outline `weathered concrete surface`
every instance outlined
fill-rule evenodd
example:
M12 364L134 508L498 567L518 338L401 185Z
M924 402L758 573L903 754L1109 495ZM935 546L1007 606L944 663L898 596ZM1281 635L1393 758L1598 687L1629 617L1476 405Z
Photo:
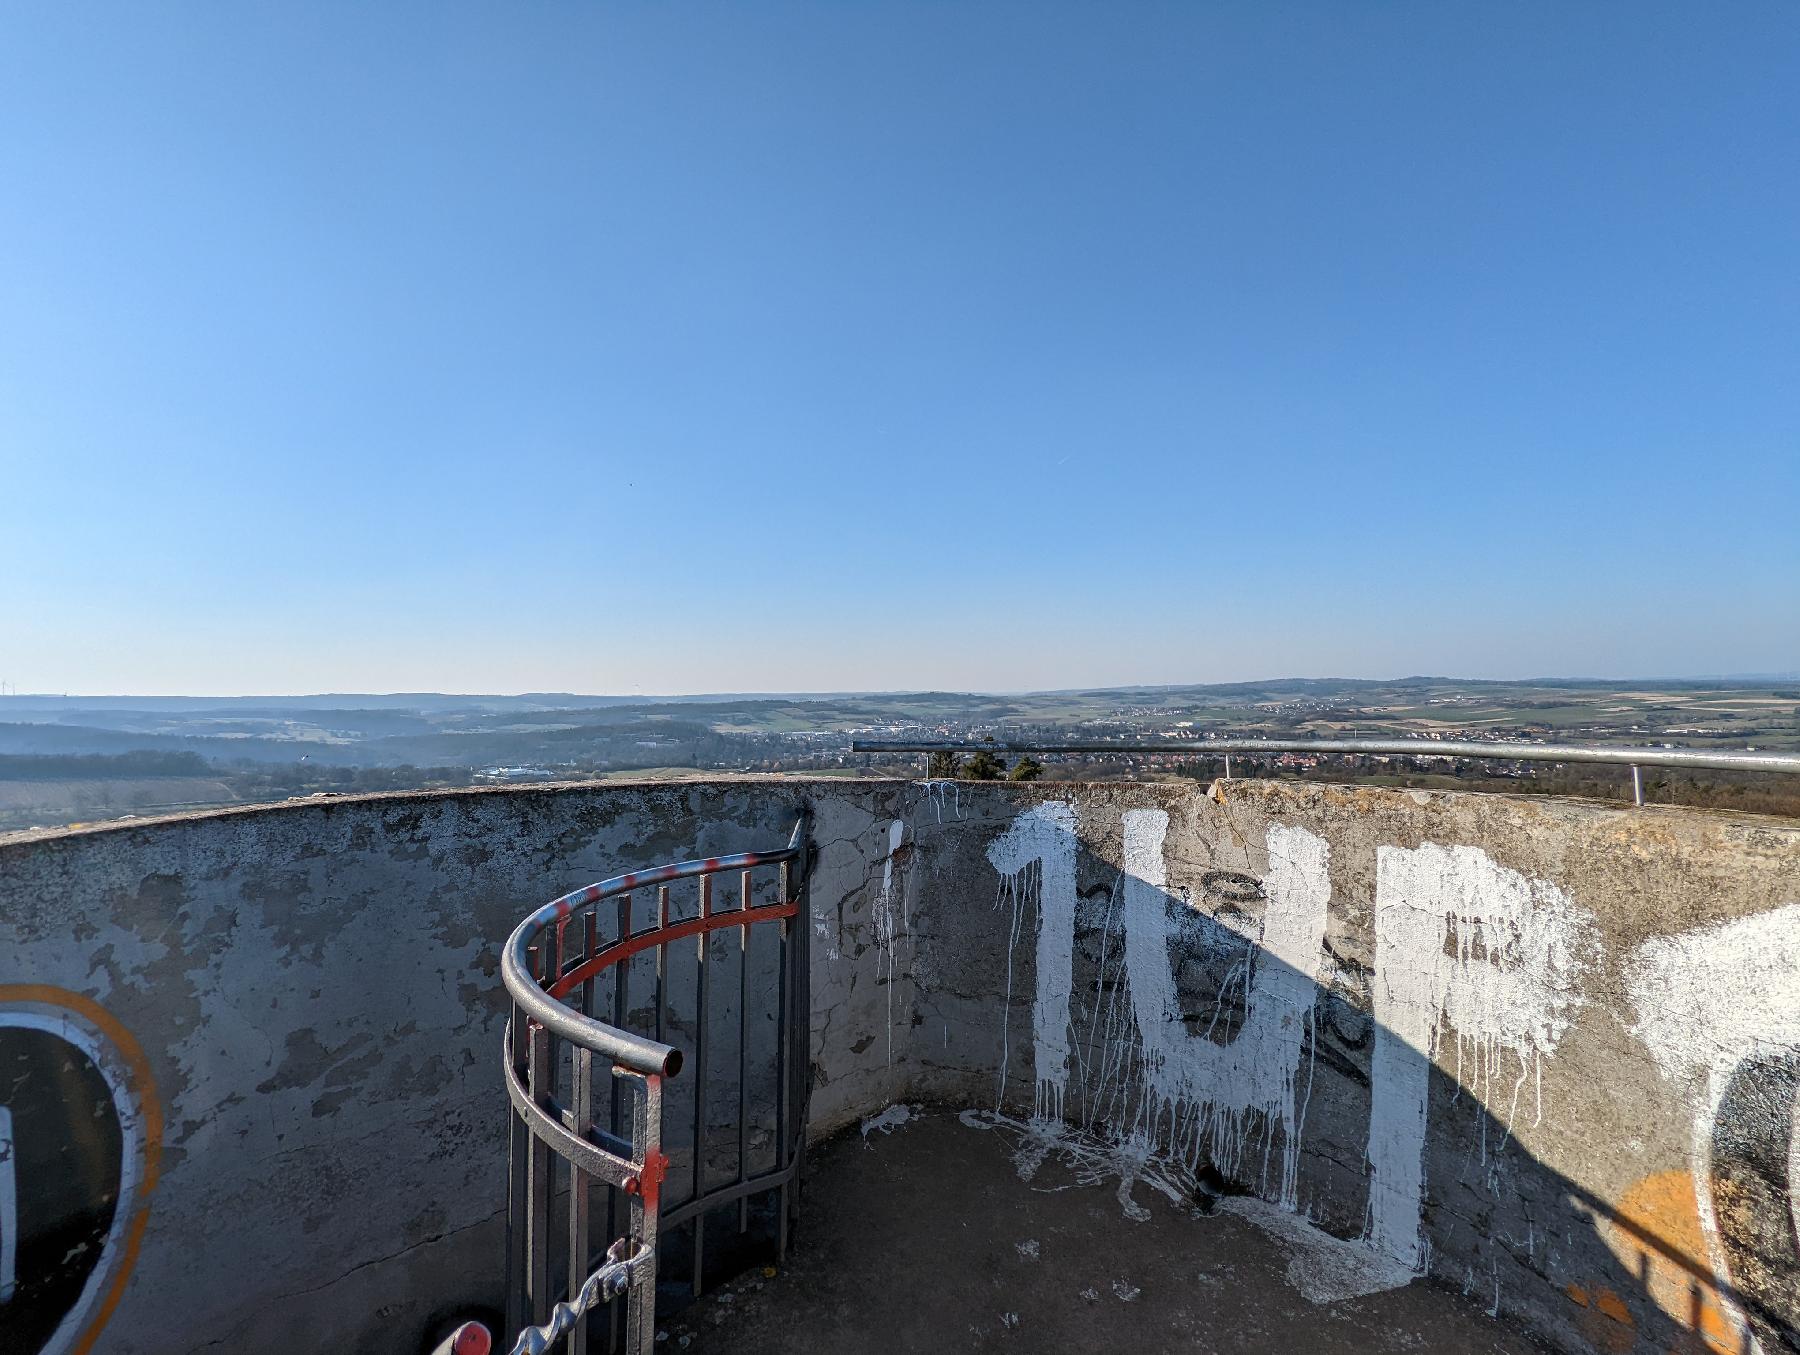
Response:
M1480 1294L1501 1313L1565 1349L1742 1349L1745 1318L1768 1349L1794 1341L1796 1264L1792 1156L1800 990L1800 830L1787 824L1533 799L1234 782L1207 796L1173 787L1104 786L963 791L959 807L923 799L913 818L922 848L912 931L918 1006L907 1086L920 1098L1081 1123L1118 1147L1112 1171L1129 1179L1144 1154L1252 1192L1366 1251L1365 1285L1396 1283L1415 1271Z
M619 870L782 841L800 798L812 803L819 860L812 878L813 1132L817 1137L906 1097L1084 1129L1124 1214L1147 1208L1146 1182L1247 1191L1265 1204L1228 1203L1298 1248L1315 1295L1381 1294L1423 1272L1566 1349L1740 1349L1743 1321L1776 1349L1796 1318L1792 1134L1800 993L1800 828L1678 810L1289 784L1008 786L745 780L671 786L550 788L335 801L0 843L0 1022L22 985L53 985L90 1000L145 1052L144 1090L163 1121L162 1169L138 1257L97 1349L161 1354L210 1344L411 1351L432 1317L493 1299L504 1169L497 949L529 905Z
M145 1054L138 1092L160 1113L160 1169L137 1254L97 1349L124 1352L190 1351L206 1347L413 1351L436 1316L494 1302L500 1283L506 1104L498 1070L504 1000L496 963L500 946L529 907L569 889L639 865L783 844L807 787L764 781L336 800L22 839L0 846L0 1007L59 1010L43 988L94 1001ZM838 786L819 804L819 898L858 901L824 946L816 990L821 1123L843 1119L854 1099L884 1096L898 1083L860 1071L874 1028L857 1034L854 1022L884 1012L866 913L897 786ZM124 1265L129 1238L118 1236L95 1272L103 1289ZM736 982L715 984L715 1020L735 1020Z

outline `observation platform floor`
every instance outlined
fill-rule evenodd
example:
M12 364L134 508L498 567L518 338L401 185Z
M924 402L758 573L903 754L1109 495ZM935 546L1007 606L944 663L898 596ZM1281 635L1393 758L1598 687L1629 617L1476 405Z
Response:
M1318 1301L1321 1289L1346 1288L1330 1254L1315 1256L1248 1219L1257 1202L1225 1200L1209 1212L1184 1198L1179 1204L1140 1179L1125 1196L1117 1175L1104 1180L1075 1154L1033 1152L1029 1136L979 1116L899 1107L810 1151L804 1205L782 1272L751 1271L667 1320L656 1349L672 1355L839 1355L849 1352L1131 1352L1135 1355L1422 1352L1527 1354L1542 1349L1469 1298L1418 1280L1376 1293Z

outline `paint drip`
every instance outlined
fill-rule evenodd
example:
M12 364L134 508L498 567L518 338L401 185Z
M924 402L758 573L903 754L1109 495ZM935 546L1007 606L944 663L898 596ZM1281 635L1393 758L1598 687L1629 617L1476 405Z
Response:
M1006 999L1003 1009L1002 1052L997 1109L1004 1103L1010 1060L1010 1032L1007 1027L1013 988L1013 957L1028 917L1032 921L1036 944L1036 995L1033 1007L1034 1117L1060 1121L1063 1117L1070 1063L1069 1021L1075 915L1076 814L1067 802L1047 802L1020 814L986 851L1000 878L996 907L1010 910Z
M1123 929L1125 964L1141 1055L1141 1082L1131 1136L1164 1148L1193 1170L1204 1158L1228 1177L1243 1176L1247 1148L1260 1148L1259 1191L1272 1194L1285 1209L1296 1208L1301 1117L1300 1068L1310 1032L1330 896L1327 843L1304 829L1275 826L1266 834L1270 868L1264 886L1268 901L1258 944L1245 964L1242 1024L1229 1042L1210 1038L1218 1017L1197 1034L1185 1025L1171 962L1172 910L1187 906L1168 894L1163 851L1169 816L1163 810L1130 810L1124 816L1125 859ZM1277 1139L1281 1148L1279 1180L1270 1185L1270 1156Z
M1035 1074L1034 1119L1061 1125L1073 1075L1082 1129L1110 1134L1119 1153L1139 1161L1166 1155L1191 1174L1204 1159L1231 1177L1243 1175L1253 1149L1258 1189L1295 1208L1304 1096L1301 1065L1311 1028L1330 894L1326 842L1303 829L1275 826L1268 833L1267 909L1261 922L1215 923L1243 941L1247 955L1221 989L1212 1021L1197 1033L1186 1028L1170 950L1189 905L1168 893L1164 853L1169 815L1158 808L1124 813L1124 868L1109 900L1100 935L1098 998L1084 1016L1087 1029L1080 1040L1071 1040L1076 843L1073 807L1051 802L1022 815L988 850L1001 877L997 905L1010 908L1007 1000L1011 1006L1013 953L1029 920L1036 922L1036 999L1033 1005ZM1214 1040L1230 992L1242 988L1242 1020L1231 1040ZM1001 1105L1008 1075L1011 1033L1003 1028Z
M895 955L899 938L905 934L902 901L896 896L895 861L903 841L905 826L903 819L893 819L889 828L887 852L884 859L882 884L873 909L877 957L878 980L885 988L886 1016L886 1053L888 1068L892 1069L894 1053L894 997Z
M928 801L934 808L937 823L944 823L946 805L953 805L953 820L960 820L964 817L960 802L960 784L953 780L937 780L927 779L922 783Z
M1000 1130L1014 1140L1013 1165L1020 1181L1030 1184L1047 1160L1053 1158L1072 1174L1079 1186L1101 1186L1116 1180L1116 1194L1124 1214L1135 1222L1149 1220L1151 1212L1133 1198L1134 1187L1140 1182L1175 1205L1187 1207L1197 1187L1193 1177L1179 1163L1133 1151L1128 1146L1070 1125L1041 1119L1021 1120L996 1112L970 1108L959 1113L959 1121L966 1128L988 1131Z

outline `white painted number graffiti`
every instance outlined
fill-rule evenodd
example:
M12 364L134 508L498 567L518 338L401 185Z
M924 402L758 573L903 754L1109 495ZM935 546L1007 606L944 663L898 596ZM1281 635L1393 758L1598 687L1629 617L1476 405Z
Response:
M1452 1043L1459 1071L1510 1126L1528 1087L1540 1115L1541 1066L1572 1018L1589 922L1562 890L1499 865L1478 848L1424 845L1415 850L1381 847L1377 859L1372 1105L1367 1157L1371 1180L1369 1245L1414 1271L1423 1265L1422 1222L1425 1135L1430 1062ZM1168 813L1149 808L1124 813L1124 968L1141 1055L1141 1083L1123 1103L1136 1106L1133 1132L1194 1162L1202 1153L1228 1173L1240 1162L1250 1115L1259 1116L1265 1149L1279 1130L1283 1146L1276 1201L1294 1210L1303 1103L1296 1082L1326 964L1323 946L1331 894L1326 841L1303 828L1277 825L1267 830L1266 908L1256 935L1242 1023L1229 1043L1185 1029L1171 966L1171 910L1164 857ZM1060 1119L1069 1080L1078 839L1074 806L1050 802L1021 814L987 850L1013 911L1014 943L1026 904L1036 903L1035 1113Z

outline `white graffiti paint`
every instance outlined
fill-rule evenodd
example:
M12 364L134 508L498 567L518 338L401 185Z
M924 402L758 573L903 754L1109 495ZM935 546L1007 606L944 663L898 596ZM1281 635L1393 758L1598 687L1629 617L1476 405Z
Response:
M892 1068L894 1047L894 1008L895 958L898 941L905 934L906 922L903 916L903 901L896 896L895 861L903 842L905 827L904 820L895 819L890 823L887 852L884 858L882 884L873 909L876 938L878 975L885 989L886 1013L886 1051L888 1067Z
M1541 1071L1580 1004L1576 981L1591 962L1593 920L1553 883L1505 868L1477 847L1424 844L1415 850L1382 845L1377 851L1372 1102L1368 1155L1370 1172L1369 1241L1382 1253L1421 1270L1426 1262L1421 1224L1429 1072L1447 1039L1454 1042L1457 1081L1471 1087L1483 1106L1505 1105L1509 1133L1525 1083L1533 1082L1537 1119L1542 1118Z
M1636 950L1625 968L1626 985L1634 1010L1634 1030L1664 1075L1685 1090L1691 1110L1690 1164L1701 1226L1716 1275L1727 1277L1730 1272L1713 1199L1711 1147L1717 1119L1734 1071L1746 1061L1778 1057L1800 1049L1800 1007L1793 999L1794 974L1800 973L1800 904L1791 904L1760 914L1647 941ZM1800 1158L1800 1135L1790 1131L1789 1156L1790 1182ZM1800 1206L1790 1196L1790 1211L1800 1229Z
M814 934L820 940L826 943L827 957L832 963L842 959L836 938L837 933L823 917L814 919Z
M1303 1216L1262 1200L1241 1196L1220 1201L1219 1210L1245 1218L1270 1236L1289 1258L1285 1274L1288 1284L1312 1304L1325 1305L1405 1286L1413 1277L1413 1267L1377 1251L1362 1239L1340 1239L1324 1232Z
M1036 914L1036 995L1033 1009L1034 1113L1041 1118L1062 1119L1070 1071L1070 997L1073 978L1073 944L1076 902L1076 814L1068 802L1046 802L1019 815L988 848L987 857L1001 876L997 905L1011 907L1011 926L1009 941L1006 1009L1010 1009L1012 993L1012 958L1026 916ZM1010 1049L1004 1024L999 1096L1004 1100Z
M1800 1241L1800 1096L1791 1109L1787 1158L1786 1162L1789 1186L1789 1215L1796 1239Z
M1193 1167L1203 1155L1228 1175L1238 1176L1251 1130L1260 1128L1265 1190L1269 1151L1279 1133L1282 1155L1277 1199L1284 1208L1296 1208L1300 1130L1299 1074L1316 995L1330 895L1327 843L1307 830L1276 825L1266 833L1270 868L1264 883L1267 905L1248 981L1241 1028L1228 1043L1187 1030L1171 964L1172 902L1167 890L1164 845L1169 816L1161 809L1129 810L1124 815L1124 941L1126 968L1143 1062L1139 1130Z
M863 1119L860 1126L860 1132L866 1148L871 1133L878 1132L885 1136L921 1117L919 1106L905 1103L897 1103L887 1107L877 1115Z
M953 819L960 820L964 817L960 802L960 783L953 780L927 780L922 783L928 801L934 808L937 823L943 823L947 804L953 805Z
M1793 998L1794 975L1800 972L1800 904L1792 904L1760 914L1649 940L1637 949L1626 966L1626 985L1635 1011L1634 1033L1641 1039L1666 1077L1709 1094L1703 1113L1714 1114L1726 1080L1737 1065L1757 1055L1776 1055L1800 1046L1800 1006Z
M1423 1265L1420 1201L1427 1064L1416 1052L1402 1064L1392 1047L1377 1051L1390 1062L1387 1094L1409 1103L1372 1116L1370 1158L1385 1169L1380 1184L1401 1183L1401 1208L1381 1212L1397 1245L1333 1238L1297 1215L1299 1153L1311 1072L1304 1064L1316 1000L1332 965L1323 945L1331 898L1328 843L1304 828L1275 825L1268 830L1263 916L1211 916L1207 922L1248 944L1224 981L1212 1023L1190 1031L1176 981L1177 950L1192 939L1187 903L1169 891L1164 850L1170 819L1159 809L1126 810L1122 823L1124 866L1101 925L1097 1000L1085 1014L1072 1012L1072 950L1077 898L1075 818L1072 806L1045 805L1018 820L988 851L1001 876L1000 903L1012 905L1007 1000L1012 993L1011 960L1027 918L1036 918L1037 991L1034 1012L1036 1093L1033 1118L1019 1123L996 1113L983 1121L1018 1131L1015 1168L1028 1181L1054 1152L1091 1183L1117 1178L1120 1203L1129 1218L1149 1217L1132 1190L1143 1181L1175 1200L1190 1196L1202 1160L1237 1179L1253 1178L1268 1201L1236 1211L1273 1231L1290 1252L1298 1289L1314 1302L1330 1302L1401 1286ZM1538 954L1536 923L1517 908L1506 877L1476 868L1472 897L1414 917L1390 914L1391 950L1419 972L1420 1002L1419 1050L1429 1050L1449 1009L1462 1017L1459 1036L1492 1065L1485 1042L1546 1052L1561 1029L1570 992L1554 955L1521 978L1497 979L1480 968ZM1440 955L1455 918L1462 921L1456 957L1420 965L1426 931ZM1236 1033L1228 1040L1213 1038L1230 993L1241 994ZM1080 1123L1065 1126L1061 1110L1070 1086L1080 1094ZM1451 1001L1449 986L1467 980L1475 990ZM1398 1068L1418 1071L1411 1085L1391 1075ZM1079 1042L1070 1040L1076 1018L1088 1027ZM1281 1149L1278 1178L1270 1180L1275 1145ZM1523 1019L1546 1004L1548 1016Z
M1031 1183L1046 1160L1053 1156L1084 1186L1098 1186L1116 1180L1116 1197L1125 1216L1135 1221L1147 1221L1151 1212L1133 1197L1135 1185L1142 1183L1177 1206L1186 1206L1197 1189L1192 1175L1180 1163L1148 1153L1142 1146L1099 1137L1074 1126L1041 1118L1022 1121L994 1112L966 1108L958 1117L965 1127L981 1130L1003 1130L1014 1139L1013 1164L1020 1181Z

